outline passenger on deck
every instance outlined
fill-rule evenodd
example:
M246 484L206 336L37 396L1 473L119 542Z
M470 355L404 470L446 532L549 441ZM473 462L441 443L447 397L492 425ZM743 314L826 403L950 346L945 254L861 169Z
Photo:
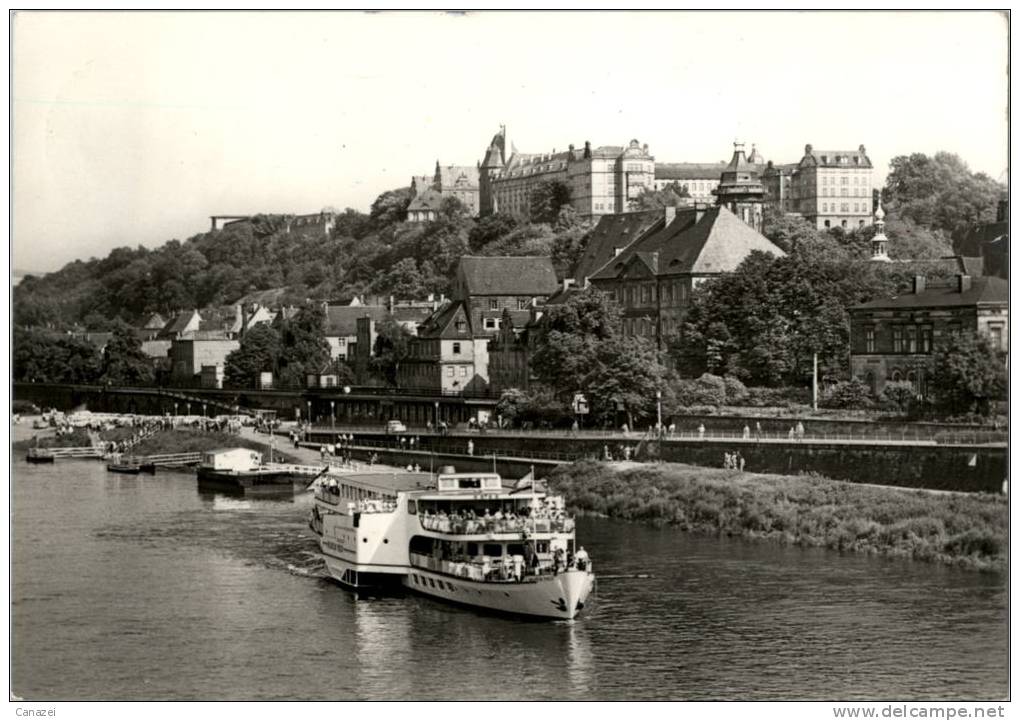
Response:
M582 545L578 550L575 557L575 562L578 569L583 571L586 570L589 562L589 556Z

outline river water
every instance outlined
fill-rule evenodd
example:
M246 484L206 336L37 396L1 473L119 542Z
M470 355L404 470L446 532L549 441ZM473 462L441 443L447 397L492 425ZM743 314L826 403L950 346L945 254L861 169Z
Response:
M31 700L508 699L826 699L1001 698L1007 696L1007 593L1005 577L917 563L703 537L602 519L580 519L577 536L593 557L599 581L593 606L574 623L522 621L459 608L416 596L359 599L324 577L305 523L311 496L300 493L287 500L248 500L197 492L194 474L161 472L154 476L111 475L96 461L59 461L55 466L33 466L15 460L13 482L12 693ZM622 578L642 572L651 578Z

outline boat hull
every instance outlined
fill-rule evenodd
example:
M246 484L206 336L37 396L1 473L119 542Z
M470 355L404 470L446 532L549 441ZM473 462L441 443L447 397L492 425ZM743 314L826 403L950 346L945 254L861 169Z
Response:
M574 569L552 576L543 576L536 581L516 582L479 582L438 573L413 567L403 580L404 586L413 591L450 602L510 614L537 618L569 620L575 618L587 604L594 582L594 574Z
M137 475L141 472L141 468L136 465L129 465L107 464L107 471L109 472L125 474Z
M197 472L199 485L215 488L249 493L272 492L286 492L293 491L293 475L283 471L241 472L221 471L200 467Z

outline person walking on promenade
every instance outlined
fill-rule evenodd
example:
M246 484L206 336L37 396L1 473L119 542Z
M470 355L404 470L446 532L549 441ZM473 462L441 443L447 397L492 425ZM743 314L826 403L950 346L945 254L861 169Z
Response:
M469 456L473 456L474 446L473 441L469 440L467 444L467 453Z
M795 427L791 426L788 433L788 437L791 441L795 439Z
M796 432L798 440L803 440L805 431L802 421L798 421L796 428Z
M750 429L749 427L746 423L743 429L743 439L746 440L750 439Z
M735 457L735 469L738 470L742 473L745 467L745 460L741 453L738 451Z
M756 437L756 441L759 442L762 440L762 429L760 421L756 421L755 431Z
M704 439L705 435L705 427L703 423L700 423L698 429L699 439Z

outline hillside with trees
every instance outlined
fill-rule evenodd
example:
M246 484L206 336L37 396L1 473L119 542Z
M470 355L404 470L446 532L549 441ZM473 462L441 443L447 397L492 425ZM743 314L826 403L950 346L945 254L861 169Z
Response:
M42 277L27 276L14 290L15 325L56 329L84 328L93 331L111 330L116 319L135 324L153 311L167 316L179 310L234 303L247 295L271 292L278 304L300 305L309 300L343 299L364 293L418 298L431 293L448 293L457 262L462 255L552 255L564 274L583 247L590 225L580 222L570 209L550 210L562 198L561 188L544 188L540 222L500 215L480 220L471 218L463 205L453 197L444 201L438 219L424 223L406 222L411 188L386 191L375 200L368 215L349 208L338 215L329 238L286 231L285 216L261 215L183 240L172 239L157 249L120 247L101 259L78 260Z

